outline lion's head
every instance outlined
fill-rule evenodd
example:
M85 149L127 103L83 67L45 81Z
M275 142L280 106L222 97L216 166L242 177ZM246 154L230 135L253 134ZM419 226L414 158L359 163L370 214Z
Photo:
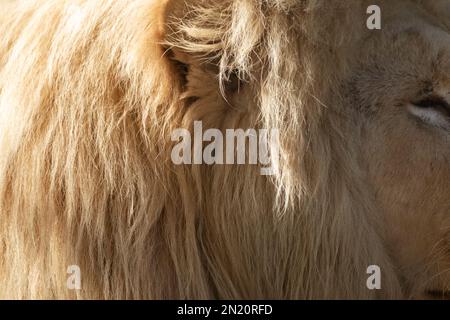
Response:
M450 24L446 1L404 0L400 1L178 0L56 1L12 1L8 16L0 18L0 108L0 276L0 297L63 298L401 298L444 297L450 285L450 75ZM228 129L278 128L280 156L272 159L277 169L275 176L261 176L256 165L175 165L171 159L171 133L179 127L192 131L195 121L224 132ZM82 290L72 291L66 287L67 266L79 265L82 275ZM382 30L367 29L367 9L374 1L382 10ZM381 267L381 290L369 290L367 268L374 265Z

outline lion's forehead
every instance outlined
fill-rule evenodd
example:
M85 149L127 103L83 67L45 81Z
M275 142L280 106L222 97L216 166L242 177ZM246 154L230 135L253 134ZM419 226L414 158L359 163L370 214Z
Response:
M392 18L384 25L380 33L374 33L360 43L360 50L369 54L361 55L358 51L354 54L360 55L362 59L370 57L368 61L360 61L364 64L375 62L384 66L390 65L393 72L401 69L410 75L412 71L422 75L435 73L437 71L450 71L450 29L444 25L433 19L434 15L426 15L412 14L407 16L402 15ZM406 68L405 67L414 63L414 69Z

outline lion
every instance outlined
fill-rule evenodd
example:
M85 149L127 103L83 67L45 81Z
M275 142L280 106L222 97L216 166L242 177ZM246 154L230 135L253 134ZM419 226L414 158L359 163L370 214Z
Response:
M357 1L319 0L29 0L2 1L0 21L0 299L412 299L448 297L450 282L450 18L447 1L398 0ZM170 156L175 143L170 134L179 127L192 131L197 120L207 129L277 129L279 133L279 157L271 156L276 168L274 175L259 175L259 165L175 165ZM382 10L381 31L366 28L367 7L375 4ZM67 284L69 266L79 266L82 286L73 290ZM379 268L381 286L375 289L368 286L370 266Z

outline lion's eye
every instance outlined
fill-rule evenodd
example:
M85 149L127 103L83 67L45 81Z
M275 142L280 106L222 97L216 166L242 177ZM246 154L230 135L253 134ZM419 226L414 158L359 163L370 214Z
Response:
M443 98L439 96L430 96L420 100L412 103L408 105L408 109L410 113L419 118L423 121L434 126L445 128L447 129L450 128L450 106L448 102Z
M413 104L418 107L422 108L426 108L445 109L446 111L450 111L449 109L449 105L445 99L441 97L437 96L431 96L414 103Z

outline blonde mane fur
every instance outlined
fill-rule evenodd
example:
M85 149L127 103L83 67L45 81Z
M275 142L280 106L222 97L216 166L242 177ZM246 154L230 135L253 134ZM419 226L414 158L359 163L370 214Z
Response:
M334 1L244 0L188 1L124 0L50 0L19 2L0 21L0 294L0 298L116 299L213 298L233 299L244 298L391 298L401 296L399 281L377 232L373 202L352 151L359 147L358 135L351 139L342 132L350 129L345 106L322 103L339 92L339 83L352 59L352 49L367 30L352 27L356 20L365 25L367 2ZM173 165L170 157L173 144L169 137L174 128L191 128L197 119L210 128L279 128L282 152L278 172L274 177L260 176L256 166ZM369 291L366 287L366 267L375 263L383 268L383 291ZM70 291L66 286L68 265L79 265L82 272L82 290ZM234 80L250 98L247 105L235 103L228 88ZM185 80L180 74L179 62L193 67ZM206 85L192 86L197 80Z

